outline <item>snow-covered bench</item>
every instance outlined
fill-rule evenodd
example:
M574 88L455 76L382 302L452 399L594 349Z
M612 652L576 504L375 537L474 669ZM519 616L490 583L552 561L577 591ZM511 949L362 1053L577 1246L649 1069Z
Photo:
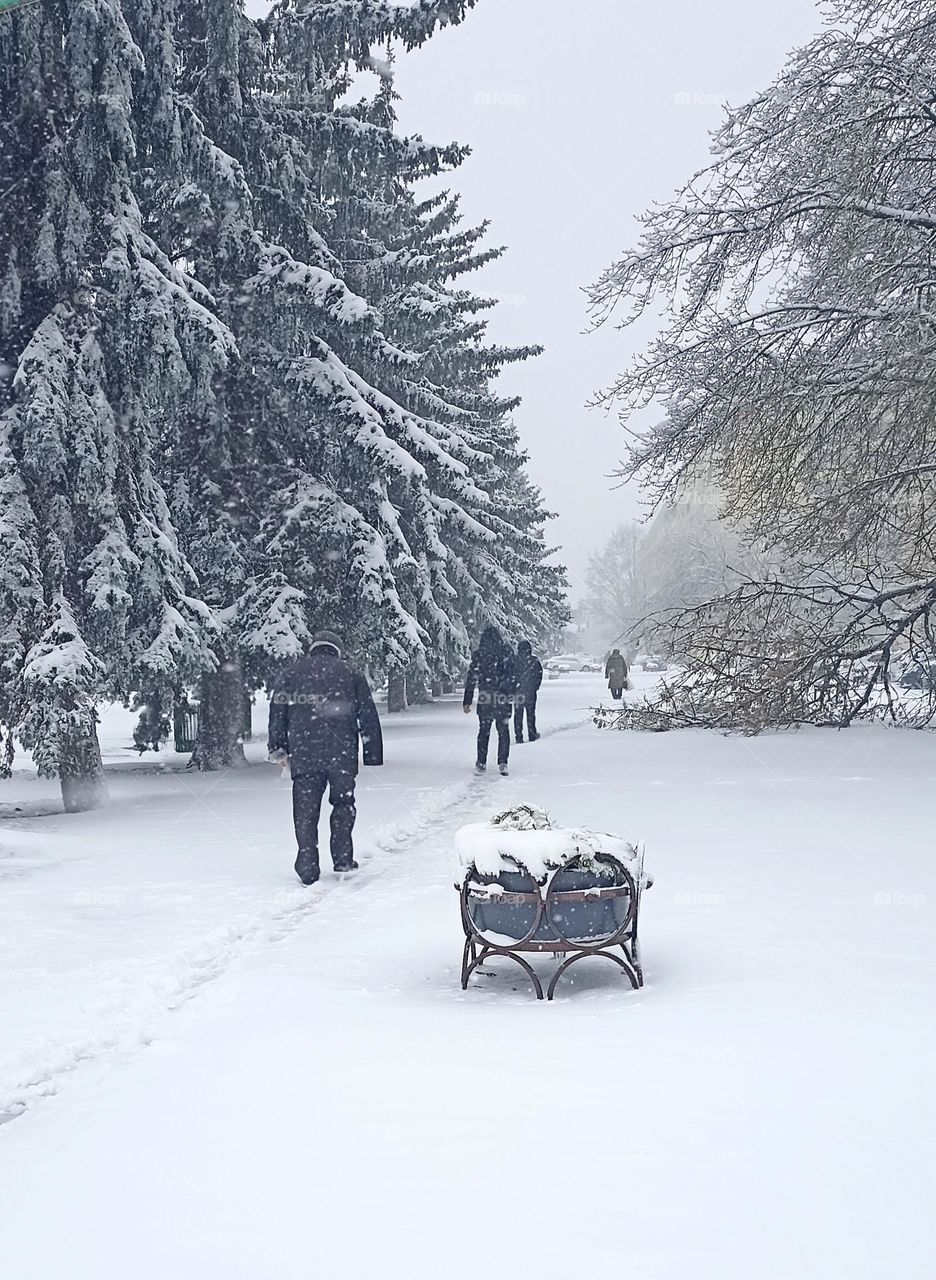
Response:
M464 827L456 834L462 921L465 934L461 986L466 989L472 974L490 957L501 956L515 961L529 976L539 999L544 999L543 982L522 953L552 953L560 961L544 993L551 1001L562 974L576 962L589 956L608 958L620 967L635 989L643 985L637 933L641 892L649 883L642 869L642 854L630 843L607 833L553 827L544 811L523 805L487 822Z

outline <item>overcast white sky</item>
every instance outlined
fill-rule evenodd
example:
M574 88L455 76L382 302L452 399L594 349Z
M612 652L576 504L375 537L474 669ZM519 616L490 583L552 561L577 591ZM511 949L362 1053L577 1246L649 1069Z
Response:
M545 344L546 355L506 373L505 387L525 398L518 419L532 474L558 517L550 531L572 573L574 599L581 592L585 561L619 523L639 511L639 495L614 490L610 475L624 451L624 435L617 420L585 408L588 398L623 368L648 331L584 333L587 321L582 290L636 238L635 216L706 162L708 133L720 122L722 101L741 102L772 79L789 50L808 39L822 24L815 0L706 0L482 0L463 25L444 30L422 48L397 59L401 127L435 142L469 143L474 153L448 184L461 193L467 218L492 221L491 243L508 245L509 252L474 278L477 290L505 298L491 322L496 341ZM268 12L268 0L247 0L248 13Z

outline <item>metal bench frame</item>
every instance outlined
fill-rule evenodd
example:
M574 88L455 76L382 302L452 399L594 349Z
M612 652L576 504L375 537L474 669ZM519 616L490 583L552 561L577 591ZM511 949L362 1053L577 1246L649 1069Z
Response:
M463 954L461 976L462 990L467 989L471 975L491 956L501 956L515 961L529 976L539 1000L544 998L543 982L521 953L552 953L557 960L564 956L548 984L544 997L551 1002L561 976L573 965L586 957L604 957L619 966L636 990L644 985L637 932L641 893L630 871L618 859L602 854L600 861L614 870L620 884L579 890L555 891L551 887L555 877L551 877L545 886L535 885L535 892L502 892L495 897L498 904L532 905L536 911L533 923L524 937L505 945L492 942L475 925L470 908L471 901L491 901L487 889L467 877L460 890L461 917L466 939ZM612 934L592 939L567 938L552 909L575 903L592 902L629 896L629 907L626 919ZM556 940L533 940L544 921L556 933ZM564 870L576 869L573 861Z

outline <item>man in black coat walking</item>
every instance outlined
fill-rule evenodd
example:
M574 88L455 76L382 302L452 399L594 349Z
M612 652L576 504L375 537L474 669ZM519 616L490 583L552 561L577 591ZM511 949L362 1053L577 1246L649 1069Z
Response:
M289 664L274 689L270 713L268 744L271 761L282 762L288 758L293 782L293 807L298 853L295 869L301 881L309 886L319 879L318 827L322 801L327 787L331 805L331 853L335 872L355 871L352 835L355 819L355 786L359 763L359 739L363 746L363 762L367 766L383 764L382 733L378 714L367 680L342 659L340 638L331 631L317 632L309 653Z
M521 743L524 739L524 712L526 716L528 736L530 742L536 741L540 735L537 730L536 719L537 696L543 680L543 668L539 659L533 654L531 642L524 640L518 646L515 668L517 690L515 698L514 728L516 742Z
M492 726L496 725L498 737L498 764L501 775L507 776L510 745L510 732L509 723L516 686L513 656L495 627L489 625L482 634L478 650L473 655L467 676L463 704L465 713L469 713L477 690L478 715L479 723L476 772L485 772Z

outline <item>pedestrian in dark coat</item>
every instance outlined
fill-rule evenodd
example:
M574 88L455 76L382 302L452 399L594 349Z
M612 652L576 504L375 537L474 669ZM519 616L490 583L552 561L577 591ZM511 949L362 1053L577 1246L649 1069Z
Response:
M623 699L623 692L627 684L628 668L624 657L618 649L614 649L608 657L605 671L612 697L618 700Z
M477 650L473 655L467 676L463 703L465 713L470 712L476 692L479 723L476 770L480 773L485 771L492 726L496 725L498 737L498 765L501 773L507 775L510 746L510 730L509 723L516 690L516 681L513 656L495 627L489 626L483 633Z
M516 684L517 690L515 700L514 725L516 742L521 743L524 739L524 714L526 718L529 742L536 741L539 737L536 724L536 712L538 692L543 681L543 669L541 661L533 654L531 642L524 640L518 646L515 668Z
M314 884L319 877L318 827L322 801L327 787L331 806L331 856L336 872L355 871L352 834L356 815L355 786L359 763L359 742L363 744L363 763L368 766L383 765L383 747L380 721L367 680L341 657L341 641L333 632L323 631L316 634L309 653L291 663L276 684L271 703L268 742L271 761L282 762L288 758L293 782L293 807L298 853L295 870L304 884Z

